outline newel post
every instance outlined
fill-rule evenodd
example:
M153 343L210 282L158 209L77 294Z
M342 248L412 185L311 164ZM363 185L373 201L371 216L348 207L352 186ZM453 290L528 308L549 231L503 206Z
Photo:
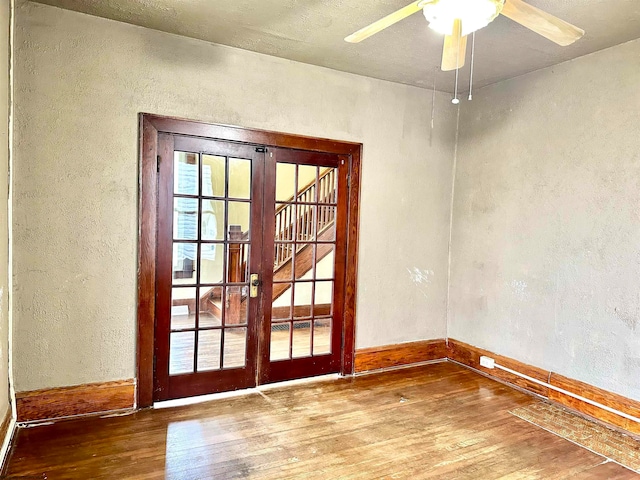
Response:
M229 241L228 248L229 248L228 261L228 281L231 283L238 283L242 281L242 244L238 242L242 239L243 233L240 225L229 225L228 237ZM242 286L229 286L227 289L227 316L226 323L231 325L243 323L242 312Z

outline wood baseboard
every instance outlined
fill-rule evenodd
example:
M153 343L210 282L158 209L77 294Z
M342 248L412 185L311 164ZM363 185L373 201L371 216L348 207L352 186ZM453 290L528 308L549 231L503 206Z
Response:
M457 362L473 368L493 377L543 397L548 398L548 388L504 371L496 369L488 369L480 365L480 356L490 356L499 364L548 384L551 372L519 362L515 360L452 339L448 339L448 358Z
M566 391L573 393L631 416L640 418L640 402L622 396L579 381L562 376L556 373L552 373L549 383ZM640 436L640 423L618 415L557 391L549 390L549 399L577 411L636 434Z
M442 359L449 359L477 370L489 376L589 416L637 435L640 435L640 423L575 398L499 369L488 369L481 366L479 360L482 355L490 356L500 365L636 418L640 418L640 402L546 370L452 339L437 339L362 349L355 351L355 373L409 365ZM130 409L135 407L135 379L98 383L16 393L17 422L36 421ZM0 438L4 438L11 421L11 414L9 410L0 426Z
M430 340L376 347L356 350L355 355L355 373L382 369L441 359L446 359L447 355L446 340L442 339Z
M132 409L135 404L135 379L89 384L16 393L17 422L25 422L99 413L117 410Z
M613 425L635 434L640 434L640 423L613 413L570 396L498 369L487 369L479 364L480 356L485 355L495 359L496 363L531 377L593 401L633 417L640 418L640 402L549 371L538 368L449 338L448 343L448 358L452 360L482 372L487 375L557 403L603 422Z

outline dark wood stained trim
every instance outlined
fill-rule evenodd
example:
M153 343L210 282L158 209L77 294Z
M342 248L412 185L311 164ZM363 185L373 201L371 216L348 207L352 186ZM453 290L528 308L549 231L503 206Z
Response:
M550 384L593 401L597 402L608 407L640 419L640 402L622 396L552 372L550 379ZM549 399L570 408L636 434L640 434L640 423L631 420L562 393L549 389Z
M259 342L257 380L257 384L267 384L270 374L270 347L273 289L274 272L272 268L265 268L262 273L263 277L261 292L262 297L259 308L259 315L263 320L262 324L258 326L258 344ZM263 219L268 219L261 228L263 233L262 246L264 252L274 252L275 236L275 221L269 221L275 218L275 202L265 201L263 205ZM277 157L278 150L265 156L265 172L264 176L265 190L270 191L276 187L276 170L273 166L274 153Z
M351 154L360 150L361 144L357 143L341 141L261 130L241 128L241 127L206 123L172 117L166 117L149 114L141 114L160 132L179 134L201 137L212 139L253 144L267 146L305 150L327 153L340 154Z
M169 326L171 322L170 307L172 293L170 281L159 281L160 278L164 279L171 278L172 272L172 257L163 253L172 250L172 239L173 225L172 216L164 215L157 215L155 220L157 237L156 244L154 289L155 305L156 311L153 324L155 329L152 334L154 345L154 365L157 371L154 377L152 401L156 401L169 394L169 369L163 367L168 360L170 340ZM157 196L155 213L159 212L170 212L173 208L173 185L168 182L162 182L162 177L166 178L173 170L173 160L174 136L159 133L157 151L159 164L157 168L157 184L156 188ZM197 309L193 311L197 314Z
M548 388L542 386L499 369L489 369L482 367L479 363L480 356L490 356L499 364L544 382L548 382L550 374L549 371L534 367L500 355L470 345L453 339L448 339L448 358L464 365L471 367L492 377L498 378L503 381L521 388L529 392L548 398Z
M355 351L355 372L359 373L387 368L409 365L434 360L446 359L447 355L446 341L443 339L429 340L361 349Z
M290 148L279 148L277 152L277 163L292 163L300 165L306 165L338 168L340 165L339 157L337 157L335 152L323 151L317 151L301 150L302 147L294 147ZM297 194L294 194L290 201L301 195L303 191L316 183L317 179L311 180L307 185L299 185ZM336 142L331 141L334 145ZM333 147L328 147L332 149Z
M361 177L361 166L362 144L352 152L349 158L349 204L347 224L347 253L344 300L343 321L343 352L341 370L341 375L348 375L353 374L355 366L355 333L357 290L358 257Z
M638 418L640 418L640 401L634 400L628 398L593 386L586 383L571 379L555 373L551 373L550 384L589 399L610 407Z
M26 422L99 413L120 410L131 409L135 408L135 379L72 386L23 392L16 393L17 422Z
M263 384L267 384L322 375L336 373L335 362L332 362L332 355L320 355L322 356L307 357L271 362L268 376Z
M521 389L529 393L540 396L600 421L635 434L640 434L640 423L626 418L562 393L537 384L499 369L487 369L479 365L479 357L483 354L492 358L499 364L567 391L629 415L640 418L640 402L549 371L538 368L453 339L448 339L448 358L459 363L477 370L488 376Z
M158 131L145 115L140 115L140 142L139 189L138 278L137 327L137 407L142 408L153 406L154 374L154 355L155 351L154 338L155 305L156 257L157 244L156 240L157 230L157 159Z
M138 290L137 406L141 408L152 406L154 391L154 343L156 255L157 213L157 176L156 167L158 133L177 134L225 141L316 152L308 154L310 163L321 161L317 154L337 154L348 166L349 178L348 215L346 219L347 235L345 284L343 289L344 303L340 371L344 376L353 373L354 365L357 268L360 191L361 180L360 176L362 144L259 130L253 130L232 126L212 124L142 113L140 117L140 168L139 191L139 255ZM268 332L260 332L263 337Z
M345 361L345 353L349 351L344 342L345 336L349 334L345 329L345 312L347 308L345 301L348 271L354 265L349 263L348 252L349 237L348 222L351 210L349 190L350 157L346 155L338 156L339 162L338 172L337 215L334 220L335 228L335 267L333 329L342 333L332 338L331 352L342 352L336 359L335 372L342 372ZM340 192L347 188L346 195Z

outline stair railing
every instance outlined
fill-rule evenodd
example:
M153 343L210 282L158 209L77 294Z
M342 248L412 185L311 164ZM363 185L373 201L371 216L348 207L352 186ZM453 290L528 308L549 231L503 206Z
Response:
M306 242L312 239L315 220L311 203L316 203L316 189L318 193L318 204L335 203L336 199L336 175L337 169L331 168L321 174L318 179L317 186L315 179L297 193L297 205L292 203L283 204L276 210L275 227L275 241L280 242L293 242L294 231L297 231L297 241ZM291 259L294 247L293 243L275 243L274 268L277 268ZM318 235L334 221L335 211L334 207L322 205L318 207L317 215ZM288 201L294 202L293 195Z
M333 225L335 218L335 207L330 205L336 203L336 175L337 169L331 168L320 174L317 184L315 179L300 190L296 196L292 196L288 201L276 210L275 217L275 240L282 242L293 242L294 231L298 231L298 242L311 241L314 230L314 222L317 222L317 236ZM247 254L246 243L239 243L248 239L248 232L243 232L240 225L230 225L228 235L229 240L228 263L228 279L230 283L246 283L247 263ZM291 259L293 255L294 243L275 243L274 270ZM229 323L236 323L242 319L236 317L231 312L240 312L239 308L243 295L240 287L229 287L228 298L231 317ZM316 188L318 193L317 221L314 217L311 203L316 203ZM293 202L296 197L298 212ZM298 246L304 249L304 242Z

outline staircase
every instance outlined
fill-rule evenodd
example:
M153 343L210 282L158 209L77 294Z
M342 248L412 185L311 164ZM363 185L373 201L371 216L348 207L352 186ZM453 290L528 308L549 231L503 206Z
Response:
M337 169L331 168L320 174L317 185L315 179L300 189L296 195L290 197L275 211L274 281L284 281L291 278L299 279L313 268L313 245L301 244L297 245L294 277L292 277L294 243L285 243L294 241L297 235L297 242L305 242L314 241L314 218L312 206L307 204L317 202L322 205L317 206L317 241L332 241L335 237L335 207L327 204L336 203ZM247 244L234 242L247 241L248 232L242 232L241 227L237 225L229 225L229 243L228 262L229 282L243 283L247 281ZM228 301L227 308L229 312L228 324L240 323L245 316L247 296L246 287L228 287ZM201 312L207 312L220 319L222 315L220 289L214 287L203 292L200 297ZM332 251L332 244L318 244L316 255L316 264ZM289 287L285 284L274 284L272 300L279 298ZM189 313L196 307L189 304Z
M275 229L275 238L276 242L294 241L294 231L297 231L297 241L302 242L312 241L313 231L313 216L311 206L304 204L315 202L316 192L316 184L315 179L299 191L296 200L304 205L298 205L299 209L296 216L294 204L284 204L276 210ZM336 169L329 169L320 175L318 184L318 203L336 203ZM274 272L283 265L291 261L293 244L275 244ZM334 212L332 207L319 206L318 211L318 237L333 225L334 219ZM293 202L295 198L291 197L287 202Z
M314 218L312 206L305 203L315 202L316 194L316 184L314 180L300 190L297 195L298 211L296 216L295 211L296 204L284 204L276 210L275 237L276 242L282 242L293 241L297 231L297 242L304 242L313 241L313 228ZM292 278L293 258L293 252L294 244L282 243L275 243L274 256L274 281L282 281ZM317 219L317 236L319 241L329 241L334 239L335 231L335 214L334 207L328 206L318 206ZM320 175L318 183L318 204L336 203L336 169L329 169ZM300 278L313 268L313 245L297 245L294 279ZM332 251L331 245L319 244L317 250L316 264ZM272 301L281 296L287 289L286 284L274 284ZM293 196L287 202L293 202Z

